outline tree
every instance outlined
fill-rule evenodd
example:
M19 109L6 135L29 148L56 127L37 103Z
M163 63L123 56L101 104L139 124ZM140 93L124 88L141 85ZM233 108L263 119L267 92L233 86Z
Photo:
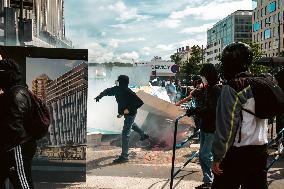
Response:
M182 58L179 53L176 53L170 56L172 62L173 62L178 65L180 65Z
M268 73L270 72L270 68L269 67L257 64L256 61L260 59L263 55L263 53L260 48L259 44L253 43L249 43L250 47L252 48L253 54L253 58L252 63L249 68L250 70L253 74Z
M194 45L190 50L190 58L187 60L183 62L182 61L181 67L181 71L182 75L186 77L187 78L191 75L195 75L199 73L201 66L202 59L203 57L202 50L198 45Z

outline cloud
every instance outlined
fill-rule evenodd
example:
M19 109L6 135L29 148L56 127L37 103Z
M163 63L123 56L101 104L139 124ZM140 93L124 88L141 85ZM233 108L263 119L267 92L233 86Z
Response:
M206 20L210 20L221 19L227 16L237 10L244 10L246 6L246 10L250 10L252 6L252 2L248 0L234 1L222 1L218 0L220 1L212 1L212 2L205 5L201 5L196 7L190 6L186 6L186 8L180 11L173 11L169 17L171 19L183 19L189 16L193 16L199 19Z
M156 48L164 51L169 51L174 49L174 45L172 44L167 45L163 44L160 44L156 46Z
M146 51L150 51L151 50L150 47L143 47L142 50Z
M205 24L200 26L192 27L188 27L181 30L180 33L189 33L187 34L191 33L193 34L194 33L198 33L205 32L208 30L206 29L212 28L215 23L211 23L209 24Z
M118 44L125 43L136 42L141 41L145 41L146 39L142 37L138 37L140 38L136 38L120 39L111 39L109 43L110 46L113 47L117 47L120 45Z
M123 62L132 62L132 60L138 60L140 56L139 55L137 52L133 51L131 52L129 52L123 53L117 57L117 59Z
M85 46L83 47L88 49L89 62L101 63L106 62L110 62L114 59L114 55L112 49L108 48L106 48L102 47L99 43L93 42L92 43L88 43L84 45Z
M65 67L69 68L73 68L76 63L76 60L69 60L68 63L65 64Z
M129 20L133 20L134 19L140 21L140 20L144 20L150 18L149 16L143 15L138 14L137 8L131 8L126 6L123 1L119 1L113 5L109 5L108 7L110 10L115 12L119 14L119 17L115 19L122 22L125 22Z
M133 27L129 25L125 24L113 24L115 25L111 25L109 26L113 28L126 29L132 29Z
M181 20L173 19L167 19L163 21L159 24L159 27L176 28L179 27L181 23Z

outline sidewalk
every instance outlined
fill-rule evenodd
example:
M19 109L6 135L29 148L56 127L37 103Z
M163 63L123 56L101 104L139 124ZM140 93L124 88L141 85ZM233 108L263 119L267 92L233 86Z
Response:
M100 151L101 152L90 151L89 155L97 158L97 161L88 161L87 183L83 186L87 188L104 189L168 189L169 187L171 166L170 162L163 162L158 158L162 159L167 156L171 155L171 151L158 151L156 152L146 151L139 149L132 149L132 158L130 162L118 165L112 165L111 162L115 155L119 154L119 149ZM192 189L201 184L202 178L202 173L198 163L189 163L186 167L175 179L174 183L175 189ZM268 176L269 189L282 189L284 184L284 158L282 157L270 170ZM191 149L184 148L177 150L177 167L181 166L187 157L185 154L190 153ZM154 157L146 163L140 157L146 154L149 157ZM101 157L103 153L105 157Z

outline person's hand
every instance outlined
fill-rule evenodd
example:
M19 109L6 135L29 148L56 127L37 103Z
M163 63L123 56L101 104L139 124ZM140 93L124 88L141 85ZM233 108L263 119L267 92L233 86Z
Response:
M94 101L99 102L100 98L97 97L93 99L96 100Z
M223 173L223 171L224 170L220 169L220 162L213 162L212 170L214 174L215 173L217 175L219 175Z
M129 110L127 109L124 110L124 115L125 115L129 114Z

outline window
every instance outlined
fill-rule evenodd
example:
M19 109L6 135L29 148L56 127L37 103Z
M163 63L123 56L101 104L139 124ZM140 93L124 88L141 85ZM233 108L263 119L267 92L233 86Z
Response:
M262 18L263 16L263 8L262 8L260 13L261 15Z
M269 43L269 49L271 49L271 40Z
M263 50L263 44L261 44L261 50Z
M260 22L255 22L253 28L254 33L255 32L259 30L260 28L261 30L260 26Z
M276 1L275 1L273 2L272 2L267 6L268 12L269 13L271 13L275 11L276 9Z
M269 39L271 36L271 30L270 29L266 29L264 32L264 39Z
M267 41L265 44L265 50L267 47Z

